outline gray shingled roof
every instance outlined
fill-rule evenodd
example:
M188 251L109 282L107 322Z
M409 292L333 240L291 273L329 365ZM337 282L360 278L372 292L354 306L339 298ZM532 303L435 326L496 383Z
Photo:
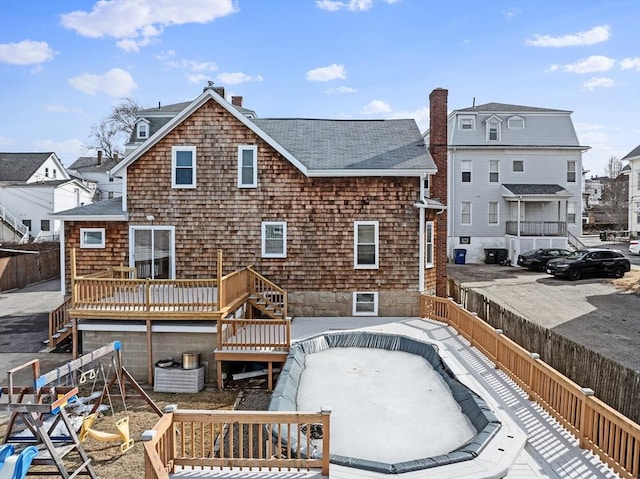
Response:
M562 186L555 184L502 184L505 188L515 195L554 195L562 191L567 191Z
M562 110L545 108L524 106L491 102L473 107L458 110L456 111L463 112L514 112L512 113L521 112L567 112L567 110Z
M49 216L109 216L125 215L122 209L122 197L109 199L83 206L81 206L71 209L50 214Z
M94 156L89 157L79 157L73 164L68 167L69 170L75 170L79 172L106 172L115 166L118 162L114 160L103 160L102 164L98 165L98 159Z
M160 107L151 108L140 110L136 112L139 116L145 116L150 114L159 113L177 113L181 111L189 105L192 102L190 101L166 105L160 105Z
M39 153L20 153L0 152L0 181L15 182L26 182L48 158L55 153L51 152Z
M622 158L622 160L626 160L631 158L638 157L640 156L640 145L639 145L635 148L629 153Z
M253 122L263 130L310 170L357 169L432 169L436 168L414 120L347 120L301 119L257 119Z

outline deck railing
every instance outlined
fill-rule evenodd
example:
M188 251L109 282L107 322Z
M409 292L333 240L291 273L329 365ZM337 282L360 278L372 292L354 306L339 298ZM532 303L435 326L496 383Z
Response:
M477 315L466 310L452 300L432 296L422 295L422 316L446 323L453 327L474 346L481 351L522 388L528 393L530 399L535 401L574 435L578 438L581 447L589 449L595 453L617 473L625 479L635 479L640 477L640 426L595 397L593 391L579 386L539 359L538 355L527 351L482 320Z
M252 267L247 268L251 274L251 283L250 290L251 294L255 296L257 300L263 302L263 309L269 311L273 312L273 315L278 317L287 318L287 292L277 285L258 273Z
M320 467L323 476L329 476L330 428L330 411L318 412L234 411L177 410L163 415L151 431L146 431L144 437L150 439L144 442L145 456L145 479L169 479L169 474L175 472L177 467L184 467L196 471L213 471L231 468L276 472L308 470ZM311 434L304 434L305 428L316 424L321 425L323 459L309 458L305 451L312 451Z
M563 237L567 235L567 227L566 222L560 221L506 221L506 234L521 236L558 236ZM518 232L518 223L520 227Z
M218 350L232 351L230 350L254 351L275 350L288 351L291 344L291 321L289 318L275 319L234 319L218 319Z
M55 348L60 342L71 334L71 327L70 327L68 311L71 304L71 297L67 297L59 307L49 312L49 336L48 347Z

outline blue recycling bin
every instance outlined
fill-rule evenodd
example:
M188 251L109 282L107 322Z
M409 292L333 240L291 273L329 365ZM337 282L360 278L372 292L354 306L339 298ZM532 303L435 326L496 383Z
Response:
M455 256L455 261L454 259L455 264L465 264L466 260L466 254L467 250L465 249L456 249L454 250Z

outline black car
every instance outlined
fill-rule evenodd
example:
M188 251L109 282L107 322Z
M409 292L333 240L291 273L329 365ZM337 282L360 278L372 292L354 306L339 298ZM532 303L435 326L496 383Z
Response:
M619 278L623 277L625 273L630 271L630 262L623 254L618 251L605 249L590 248L590 249L577 250L562 258L549 260L546 268L546 272L555 276L563 276L573 281L586 276L600 276L607 275Z
M517 266L525 267L532 271L544 272L548 261L552 259L568 256L571 252L569 250L558 248L540 248L540 249L529 251L519 255L517 261Z

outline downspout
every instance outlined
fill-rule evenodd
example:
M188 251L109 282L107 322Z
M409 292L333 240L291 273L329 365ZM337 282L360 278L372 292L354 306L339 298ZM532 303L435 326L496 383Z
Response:
M456 199L455 195L455 191L453 187L453 183L455 164L455 158L456 148L451 148L451 161L449 161L447 166L451 171L448 172L447 179L447 191L451 193L452 195L451 201L447 202L450 209L452 204L455 211L455 203ZM447 215L447 256L451 258L454 257L454 247L453 226L454 214ZM438 213L436 214L441 214L443 210Z
M64 299L66 290L65 269L65 230L65 221L61 219L61 224L59 237L60 249L60 284L61 292Z
M521 228L521 202L522 198L520 195L518 199L517 218L517 236L519 237L522 235L520 234Z
M425 291L425 250L424 252L425 244L425 213L424 208L419 208L419 264L418 287L418 291L422 293ZM425 180L427 176L427 172L419 176L420 186L420 201L423 202L426 194L425 187Z

